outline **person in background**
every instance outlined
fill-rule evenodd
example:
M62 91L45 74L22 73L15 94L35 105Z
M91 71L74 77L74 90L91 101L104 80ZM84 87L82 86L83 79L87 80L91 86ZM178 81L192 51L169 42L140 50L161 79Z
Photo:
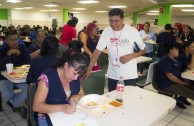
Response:
M66 46L68 44L66 43L72 40L75 40L76 38L76 29L75 28L78 22L78 18L76 17L72 17L67 23L67 24L63 26L61 39L60 42L62 44Z
M82 54L82 50L83 46L84 45L82 41L77 40L73 40L69 42L68 43L68 48L72 49L78 53ZM87 56L85 55L83 55L86 62L87 66L89 66L89 61Z
M93 23L89 23L86 28L86 32L84 33L83 33L81 41L84 43L83 50L84 48L84 53L88 58L89 62L92 57L94 50L95 50L98 43L99 37L97 37L97 26ZM95 71L95 70L99 70L99 66L97 64L97 62L96 62L92 70Z
M145 45L142 40L137 30L137 29L123 23L124 21L124 11L118 8L115 8L110 10L108 15L109 17L109 21L110 27L107 27L103 32L98 42L98 44L94 52L90 61L90 64L87 70L86 77L87 79L91 73L93 67L102 52L106 47L108 51L109 61L109 62L107 74L108 76L108 87L109 91L115 90L116 89L116 85L121 76L122 77L126 85L131 85L135 86L136 84L136 78L138 77L137 72L137 62L135 58L140 56L146 53L146 50ZM134 52L134 42L136 42L139 48L140 48L139 52Z
M39 126L46 126L48 122L49 124L47 113L58 112L64 112L70 114L74 113L76 111L76 107L75 107L81 97L84 96L84 92L80 83L80 81L79 77L86 73L87 67L83 55L72 50L67 50L59 60L51 67L53 68L48 69L41 74L39 78L38 88L37 89L34 100L33 106L33 110L38 113L38 120Z
M57 38L52 35L50 35L46 37L43 41L40 48L40 54L32 60L29 71L27 77L26 81L29 83L37 83L38 78L44 70L48 69L53 63L57 61L56 55L58 50L59 44Z
M86 26L84 26L84 28L80 31L79 31L77 36L78 40L81 40L83 35L86 31Z
M193 41L194 39L193 32L190 26L186 26L184 30L180 36L180 40L181 39L183 43L190 41Z
M171 33L170 35L171 28L171 24L166 24L165 27L165 31L159 34L157 39L156 42L158 45L157 53L157 57L160 58L165 55L166 55L166 49L168 46L176 44L176 39Z
M180 52L180 53L178 57L178 59L181 63L181 69L180 67L181 72L183 72L188 69L193 69L194 67L194 41L188 41L186 42L185 42L182 48L184 49ZM191 105L191 103L189 103L185 97L180 96L177 98L177 102L178 101L181 108L186 108L183 104L187 105ZM191 83L193 83L192 81Z
M145 55L144 53L144 56L149 57L151 57L151 59L154 55L153 48L153 44L150 43L150 41L154 43L155 43L156 39L156 38L155 34L151 31L150 30L150 24L149 22L145 22L144 25L144 30L141 30L139 33L145 44L147 51ZM137 75L142 76L143 74L144 64L146 63L142 63L139 65L140 69L140 73ZM149 64L151 63L150 61Z
M62 31L62 27L59 27L55 34L55 36L59 41L61 39Z
M46 36L46 34L44 30L43 29L39 29L36 33L36 40L34 40L32 44L28 47L28 52L30 55L31 59L35 58L36 57L40 54L40 48L43 41Z
M164 90L173 94L183 96L181 97L192 98L190 99L194 100L194 85L187 81L181 78L181 62L178 60L177 60L179 53L179 51L177 46L176 44L174 45L170 45L166 48L167 54L165 55L159 60L158 65L158 71L159 83L159 87ZM180 103L178 99L177 100L177 106L182 107L180 108L186 109L186 107Z
M13 63L15 67L30 63L30 57L27 51L27 50L26 46L22 44L18 44L18 35L16 30L12 30L14 31L7 31L5 34L6 43L0 48L0 71L4 71L6 68L6 64L9 63ZM25 100L26 100L27 96L28 85L25 83L14 84L0 75L0 90L2 93L2 95L7 102L10 107L15 111L15 108L20 108ZM14 92L14 86L20 89L22 91L16 94Z

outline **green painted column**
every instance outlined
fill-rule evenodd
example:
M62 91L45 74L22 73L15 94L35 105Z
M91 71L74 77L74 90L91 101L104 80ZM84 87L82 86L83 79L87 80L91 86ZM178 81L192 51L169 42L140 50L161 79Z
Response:
M160 5L163 7L164 11L163 13L159 13L158 20L158 25L163 26L168 23L171 23L172 11L172 5L168 4L163 4L165 5Z
M6 9L0 9L0 20L8 20L8 10Z
M63 22L67 23L68 19L69 21L68 16L68 9L63 9Z
M135 12L133 14L133 26L136 27L137 22L138 14L139 13Z

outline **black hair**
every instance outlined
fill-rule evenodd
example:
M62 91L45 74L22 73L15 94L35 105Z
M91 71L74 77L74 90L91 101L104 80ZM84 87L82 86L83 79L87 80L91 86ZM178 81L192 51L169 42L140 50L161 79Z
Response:
M185 51L186 47L189 47L193 42L194 44L194 41L186 41L188 42L184 42L184 44L182 46L183 51Z
M69 49L67 51L63 53L62 57L54 64L50 67L54 68L63 67L65 63L69 63L67 64L75 69L75 71L77 71L80 76L84 75L86 73L87 67L85 59L83 55L74 51L75 50Z
M149 22L145 22L144 25L147 24L149 25L150 28L150 23Z
M57 38L53 35L50 35L46 37L45 38L42 43L40 49L40 55L56 55L57 51L58 51L59 43Z
M83 51L81 50L83 46L84 45L82 41L77 40L73 40L69 42L68 43L68 47L72 49L78 53L81 53Z
M73 27L75 27L76 26L78 22L78 18L77 17L73 17L66 23L69 25Z
M165 51L166 49L166 54L171 52L169 51L172 50L174 48L179 50L179 48L177 44L168 44L170 45L166 46Z
M171 30L172 26L171 28L171 24L166 24L165 26L165 30Z
M123 19L124 17L124 11L119 8L115 8L110 10L108 15L109 17L112 16L121 16L119 17Z
M18 35L17 31L15 30L7 30L5 33L5 38L8 39L6 38L10 35Z

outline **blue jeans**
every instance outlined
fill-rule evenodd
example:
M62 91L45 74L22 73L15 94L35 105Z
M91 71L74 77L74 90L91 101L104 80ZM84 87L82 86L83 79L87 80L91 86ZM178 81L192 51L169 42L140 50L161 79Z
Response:
M113 80L115 79L108 78L108 88L109 92L115 90L116 90L116 88L118 80ZM132 86L136 86L136 79L127 79L129 80L124 80L125 86L130 86L128 85Z
M29 84L25 83L14 84L8 80L1 80L0 83L0 90L2 93L3 99L4 97L6 101L10 101L11 99L13 107L16 107L14 108L20 107L27 98L28 85ZM20 91L22 92L15 94L14 93L14 86L22 90Z
M39 126L48 126L46 118L42 118L38 116L38 122Z

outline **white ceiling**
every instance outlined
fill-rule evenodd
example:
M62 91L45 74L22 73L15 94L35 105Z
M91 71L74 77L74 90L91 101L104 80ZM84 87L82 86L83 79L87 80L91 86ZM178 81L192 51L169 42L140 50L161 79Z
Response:
M130 15L134 12L156 5L162 1L168 1L172 3L174 3L174 1L179 2L194 2L194 0L96 0L100 2L99 3L93 4L81 4L76 2L79 0L21 0L24 2L16 3L10 3L4 2L7 0L0 0L0 4L1 4L0 8L15 9L13 8L24 7L34 7L33 10L34 11L44 10L53 9L57 9L60 11L61 11L65 8L66 8L71 12L76 10L72 10L72 8L85 8L88 10L83 10L78 12L83 13L91 14L96 13L93 11L99 11L104 10L102 11L107 11L111 10L107 7L109 6L122 5L124 5L128 7L123 9L125 11L126 15ZM182 12L180 8L173 8L173 15L180 16L193 16L194 12ZM53 7L51 8L43 6L43 5L47 4L51 4L52 3L59 5L57 7ZM157 3L153 1L161 1ZM27 11L29 10L25 10L23 11ZM193 10L194 8L194 7L192 8Z

